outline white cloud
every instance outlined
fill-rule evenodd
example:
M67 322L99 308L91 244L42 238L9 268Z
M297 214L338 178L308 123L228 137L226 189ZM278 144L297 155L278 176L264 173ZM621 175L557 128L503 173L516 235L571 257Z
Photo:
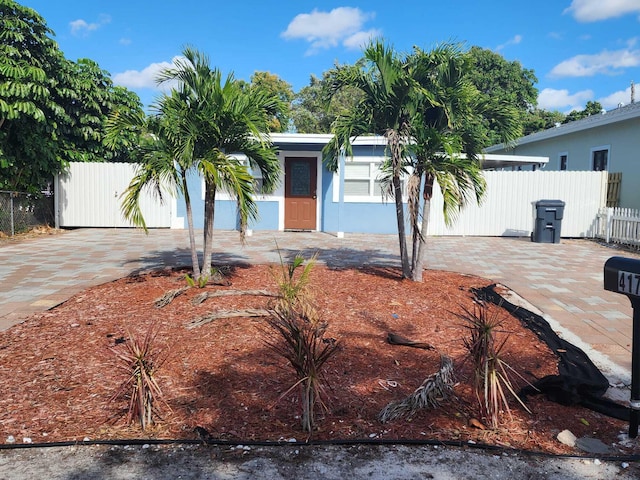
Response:
M571 95L567 89L558 90L549 88L545 88L539 93L538 100L538 107L547 110L556 110L568 112L572 110L582 110L585 103L593 98L594 93L590 90L584 90Z
M366 22L374 18L375 14L364 12L357 8L347 7L338 7L326 13L315 9L310 13L299 14L290 22L287 28L281 35L286 40L302 39L311 44L307 54L316 53L320 50L335 47L341 44L348 48L357 48L365 38L369 38L380 35L380 31L376 30L363 31L363 27Z
M130 38L126 38L124 37L120 39L119 42L122 45L130 45L132 42Z
M91 32L97 30L102 26L107 24L111 22L111 17L107 15L100 15L98 22L90 23L82 19L78 19L73 21L69 23L71 29L71 33L76 36L86 36Z
M637 0L573 0L570 6L565 9L563 13L570 13L577 21L584 22L593 22L621 16L632 13L640 13L640 2Z
M627 48L622 50L612 51L605 50L600 53L592 55L577 55L556 65L550 72L550 76L555 77L582 77L593 76L599 74L607 74L609 75L621 73L621 69L640 66L640 50L635 50ZM632 40L630 46L635 42Z
M128 70L124 72L115 74L113 77L114 84L133 89L145 89L164 90L165 88L170 88L170 85L163 84L162 88L157 85L156 80L157 76L161 70L173 67L174 65L174 61L181 57L174 57L171 62L163 62L153 63L149 65L142 70Z
M350 36L343 40L343 45L347 48L352 49L359 50L369 44L372 39L378 38L382 36L382 31L378 29L370 29L372 30L358 32Z
M506 47L510 45L516 45L520 43L521 43L523 36L518 34L513 37L503 44L500 45L496 47L496 51L500 51L504 49Z

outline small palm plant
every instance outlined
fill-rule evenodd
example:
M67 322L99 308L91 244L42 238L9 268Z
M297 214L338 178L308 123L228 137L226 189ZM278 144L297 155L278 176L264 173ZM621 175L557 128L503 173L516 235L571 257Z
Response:
M498 333L505 333L501 328L503 321L498 311L492 313L484 302L479 302L474 304L473 310L462 307L464 313L455 315L466 322L464 326L469 330L469 337L464 339L464 344L468 352L468 357L472 364L474 373L474 388L479 402L481 413L491 428L498 429L501 412L506 411L511 417L511 410L508 403L507 395L510 394L528 413L532 413L518 396L511 379L512 374L529 383L507 363L502 359L502 351L508 339L508 335L499 343L496 338Z
M280 273L274 273L279 295L278 300L275 306L275 310L286 313L297 311L309 318L314 318L317 316L313 304L313 298L309 287L310 275L312 270L316 263L317 255L312 256L308 261L300 254L297 254L291 263L285 263L280 254Z
M170 411L171 407L162 400L163 395L156 379L156 374L164 360L162 353L156 346L157 330L152 325L142 339L128 332L122 349L111 348L110 350L114 353L121 369L127 375L117 392L111 397L111 401L124 397L129 399L127 418L128 423L138 422L142 430L154 422L154 416L158 413L157 404L162 401Z
M285 265L281 258L281 277L277 280L280 296L273 308L271 316L266 320L269 327L277 333L277 337L267 336L265 343L275 352L287 360L295 372L296 381L283 396L299 386L302 406L302 414L301 421L303 430L311 432L315 426L315 413L317 405L326 411L327 407L323 400L324 394L324 385L323 370L326 363L337 351L339 346L337 340L324 338L328 324L317 317L315 309L310 298L310 292L308 288L309 276L315 262L315 256L304 266L299 275L295 274L303 265L305 261L301 255L297 255L292 263Z

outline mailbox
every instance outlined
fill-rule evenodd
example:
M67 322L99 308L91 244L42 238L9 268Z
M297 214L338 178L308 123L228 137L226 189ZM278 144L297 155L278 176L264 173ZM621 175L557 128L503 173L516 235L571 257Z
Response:
M604 286L605 290L640 298L640 260L621 257L613 257L605 262L604 271Z
M612 257L604 264L604 286L606 290L626 295L630 300L633 310L632 362L632 377L630 405L629 438L637 437L640 414L640 260L621 257Z

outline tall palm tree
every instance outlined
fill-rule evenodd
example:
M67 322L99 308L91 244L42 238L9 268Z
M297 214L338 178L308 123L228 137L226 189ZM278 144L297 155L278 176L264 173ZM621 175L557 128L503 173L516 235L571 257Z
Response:
M365 48L361 62L352 66L339 66L332 73L330 91L332 96L348 87L355 88L363 94L352 109L346 114L338 116L333 126L334 137L325 148L324 155L328 167L336 171L339 152L344 149L345 155L352 155L352 141L360 135L375 134L385 137L391 164L391 181L396 213L403 278L411 275L406 239L401 177L405 146L411 141L411 97L415 81L408 75L406 58L399 55L381 40L375 40Z
M443 194L445 218L449 224L454 220L456 213L475 195L477 201L481 200L485 187L480 162L482 139L474 126L489 119L501 128L505 142L517 138L519 130L515 109L508 106L497 106L481 102L478 92L467 78L470 66L469 57L463 53L459 45L445 44L427 53L416 47L410 55L400 56L380 40L370 44L364 51L363 59L355 66L338 67L333 74L332 94L348 86L357 88L364 95L347 115L339 116L333 126L334 137L325 150L325 159L330 169L337 169L336 159L341 148L351 156L351 142L357 136L367 134L383 135L387 139L388 161L383 167L383 183L391 184L396 210L403 277L421 281L433 184L437 180ZM401 184L402 175L407 176L408 212L411 226L412 252L410 263L406 242ZM420 201L421 193L424 201L421 208Z
M480 203L486 187L481 168L481 130L473 127L487 118L491 118L506 144L519 136L520 129L515 108L507 105L496 105L483 102L478 91L469 80L470 57L463 53L459 45L445 44L427 53L416 47L410 59L409 72L418 85L414 93L415 108L411 123L413 140L409 149L411 153L408 157L411 170L408 191L408 206L411 226L412 250L411 279L421 282L426 248L426 236L429 220L434 181L438 182L444 201L444 216L446 224L451 224L461 209L473 198ZM420 208L420 196L424 202Z
M146 142L140 146L144 161L125 193L122 210L133 223L146 229L139 203L142 192L150 188L159 195L166 190L182 194L185 201L194 279L199 280L210 276L216 192L223 190L236 197L241 226L242 239L248 221L257 218L257 208L253 197L255 184L249 168L260 169L262 176L262 191L269 192L276 187L280 173L279 161L268 137L268 123L281 107L280 101L271 98L264 90L246 89L230 73L223 82L220 70L210 68L208 57L193 49L187 47L183 53L184 57L176 62L174 67L163 70L157 78L159 83L175 80L178 84L167 94L162 96L152 107L156 114L148 118L121 117L115 114L110 120L108 139L115 139L123 129L132 128L145 132ZM190 171L196 171L205 181L204 246L202 265L199 264L187 177ZM231 154L244 154L248 159L248 164L241 162Z
M133 115L129 112L116 111L108 118L105 140L107 148L117 144L124 131L135 131L138 135L138 144L130 146L139 150L142 161L128 187L123 194L122 209L124 216L135 225L142 228L147 232L147 226L141 210L140 201L143 192L150 190L162 201L165 194L180 194L184 197L190 244L193 276L198 279L201 274L196 245L191 201L187 180L188 171L193 168L192 159L182 154L177 145L177 139L181 136L177 128L181 125L178 121L184 113L183 106L178 100L179 93L175 90L169 95L164 95L152 105L153 115L147 116L143 114Z
M266 192L273 191L279 179L280 166L274 149L268 139L269 120L282 109L281 102L262 89L245 89L230 73L223 81L221 71L210 67L208 57L194 49L187 47L183 52L183 58L176 61L174 67L163 70L158 77L159 82L177 81L180 88L179 100L184 109L179 122L180 137L176 139L180 156L191 160L205 180L204 247L202 275L208 275L211 265L216 192L223 189L235 197L243 236L248 221L257 217L257 209L253 196L255 183L248 167L260 169L262 176L262 189ZM249 165L242 163L231 154L244 154L248 159Z

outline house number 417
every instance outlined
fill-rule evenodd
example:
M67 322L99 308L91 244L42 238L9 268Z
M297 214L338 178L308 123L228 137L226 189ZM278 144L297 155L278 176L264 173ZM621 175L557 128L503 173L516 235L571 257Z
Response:
M618 292L624 293L629 295L640 296L640 274L622 271L618 271Z

